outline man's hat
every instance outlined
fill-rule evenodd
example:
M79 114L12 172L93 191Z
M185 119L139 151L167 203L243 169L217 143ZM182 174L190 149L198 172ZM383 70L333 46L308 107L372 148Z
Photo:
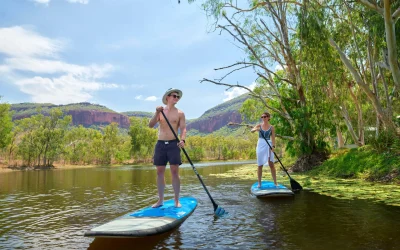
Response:
M162 101L165 105L167 105L167 101L166 99L169 94L170 96L170 94L175 92L176 94L177 92L181 99L182 97L182 91L178 89L173 88L169 88L165 93L163 96Z

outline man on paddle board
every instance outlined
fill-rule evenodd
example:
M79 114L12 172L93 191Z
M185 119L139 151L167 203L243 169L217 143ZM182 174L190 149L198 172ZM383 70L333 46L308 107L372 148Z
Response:
M155 208L163 205L164 200L165 178L165 170L167 164L169 161L172 179L172 184L174 192L175 207L181 207L179 200L180 187L179 166L181 163L180 148L184 147L186 135L186 125L184 112L176 108L175 106L182 96L182 91L178 89L170 88L165 93L161 101L166 105L165 107L161 106L156 107L156 111L149 123L149 127L153 128L159 122L159 129L158 140L156 144L153 160L154 165L157 167L157 185L159 200L151 207ZM178 128L180 131L180 141L177 141L173 133L169 127L168 124L162 115L161 111L163 111L173 128L176 134L178 134Z
M278 186L276 178L276 170L274 164L274 160L275 138L275 131L274 127L270 124L270 120L271 116L268 112L264 112L261 116L262 122L261 124L257 124L251 131L253 133L258 130L259 134L256 152L257 156L258 172L257 171L258 177L258 187L261 188L262 171L263 165L268 162L269 166L271 170L271 173L275 186ZM271 149L265 140L269 140L268 141L272 148L272 151Z

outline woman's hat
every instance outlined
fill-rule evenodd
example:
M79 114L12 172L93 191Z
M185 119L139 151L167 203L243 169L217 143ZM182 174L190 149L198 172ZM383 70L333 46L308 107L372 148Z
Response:
M167 100L166 99L169 94L170 96L170 94L175 92L176 94L177 92L181 99L182 97L182 91L178 89L173 88L169 88L165 93L163 96L162 101L165 105L167 104Z

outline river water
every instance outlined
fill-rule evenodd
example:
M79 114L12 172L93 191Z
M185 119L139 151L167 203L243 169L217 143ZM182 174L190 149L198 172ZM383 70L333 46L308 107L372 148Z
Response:
M0 174L0 249L297 249L400 249L400 208L361 200L341 200L305 191L298 192L294 197L275 199L258 199L250 195L250 187L255 181L243 180L231 178L218 178L209 174L223 173L241 166L243 163L231 162L229 163L204 163L195 165L216 202L228 212L226 216L219 218L213 216L213 206L189 164L181 166L181 174L182 196L190 195L198 199L198 205L195 211L179 228L162 235L135 239L97 239L82 237L85 231L127 213L155 203L157 199L156 190L156 172L153 166L96 167L91 168L36 171L14 171ZM166 199L174 198L168 168L167 171Z

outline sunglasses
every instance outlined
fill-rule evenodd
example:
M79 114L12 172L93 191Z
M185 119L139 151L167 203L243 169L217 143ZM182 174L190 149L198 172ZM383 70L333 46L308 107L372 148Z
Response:
M180 96L175 94L170 95L172 94L168 95L169 96L171 96L175 98L180 99Z
M265 118L270 116L261 116L261 118Z

